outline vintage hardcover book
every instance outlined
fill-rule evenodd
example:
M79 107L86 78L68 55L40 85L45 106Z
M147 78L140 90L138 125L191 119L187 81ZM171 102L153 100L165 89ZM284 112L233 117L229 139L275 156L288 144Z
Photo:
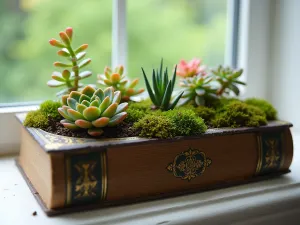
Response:
M239 184L264 179L288 172L292 161L293 153L293 144L290 130L291 124L283 121L274 121L265 126L254 128L235 128L209 129L206 133L200 136L188 137L179 137L172 139L149 139L136 137L108 139L91 139L73 138L51 134L39 129L22 127L22 138L20 154L17 162L25 178L44 209L49 215L57 213L67 212L68 210L121 204L160 198ZM21 122L24 118L24 113L17 116Z

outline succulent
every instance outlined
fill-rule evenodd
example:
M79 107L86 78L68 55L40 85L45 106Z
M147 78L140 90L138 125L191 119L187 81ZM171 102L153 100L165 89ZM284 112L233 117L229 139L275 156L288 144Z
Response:
M128 107L128 103L123 103L119 104L121 99L121 95L120 91L114 91L112 87L107 87L104 91L100 88L96 90L90 86L86 86L81 92L77 91L73 91L68 95L62 96L62 100L63 106L57 110L65 119L61 121L64 127L71 129L88 129L88 134L92 136L98 136L102 134L103 130L102 128L107 126L110 127L115 126L120 123L126 118L127 114L125 111Z
M131 81L125 77L124 72L124 68L121 64L120 66L116 67L114 71L112 71L110 67L105 67L104 72L104 74L102 74L98 75L98 83L104 86L111 86L113 87L115 91L120 91L122 96L122 101L129 101L131 96L134 96L139 94L143 92L144 90L143 88L137 89L139 90L134 89L137 84L139 80L140 79L135 79Z
M60 56L64 57L70 61L66 63L60 62L54 62L54 67L66 68L70 69L65 69L61 72L53 72L52 76L52 80L48 81L47 85L50 87L59 87L66 86L67 88L57 93L57 95L62 95L68 93L72 91L76 91L84 85L78 82L92 75L90 71L79 72L82 68L86 66L91 62L90 58L82 60L86 54L85 50L87 49L88 45L84 44L73 50L72 44L73 30L70 26L64 32L60 32L59 34L61 41L54 39L52 39L48 42L53 46L60 48L60 50L56 53Z
M167 66L163 74L163 60L161 60L160 69L159 71L153 69L152 77L152 81L153 91L150 85L144 70L142 67L142 70L146 85L147 90L150 98L155 107L165 111L172 109L174 109L176 105L181 97L183 93L183 91L176 96L172 102L170 102L176 80L176 74L177 66L175 66L175 68L172 79L170 80L169 81L168 75L168 71Z
M237 95L238 96L240 92L238 86L237 88L237 84L246 85L244 82L238 80L238 78L242 75L243 71L242 69L234 71L234 70L228 67L226 68L219 66L217 70L212 70L212 72L215 76L216 81L220 84L220 88L217 90L216 94L219 96L223 95L225 92L225 94L229 94L231 90L235 95Z
M183 102L182 100L181 105L183 105L193 100L196 105L200 106L200 105L204 106L205 104L205 99L207 96L216 97L216 90L211 84L212 80L213 82L213 77L206 75L207 76L198 75L193 77L188 77L180 80L180 84L179 85L184 88L184 93L182 96Z
M202 60L194 58L196 59L193 59L189 62L184 61L186 60L181 60L179 64L178 65L177 71L177 75L183 77L183 78L196 76L197 75L201 75L203 76L207 74L206 72L206 68L205 66L201 66L201 61Z

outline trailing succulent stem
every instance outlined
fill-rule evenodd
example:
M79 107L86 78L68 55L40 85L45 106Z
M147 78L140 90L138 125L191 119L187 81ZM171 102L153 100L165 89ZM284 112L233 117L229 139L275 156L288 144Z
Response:
M86 43L82 45L76 49L73 49L72 45L73 29L69 26L64 32L60 32L59 34L61 41L54 39L52 39L48 42L53 46L60 48L60 50L56 53L60 56L64 57L71 62L66 63L60 62L55 62L54 65L55 67L66 68L70 69L65 69L61 72L54 72L52 75L52 79L47 83L49 87L57 87L66 86L67 88L57 93L57 95L62 95L68 93L72 91L78 91L79 88L84 86L78 81L88 77L92 75L91 71L86 71L80 72L80 68L81 69L86 66L91 62L91 58L83 59L87 53L83 50L86 50L88 46Z
M113 87L115 91L120 91L122 96L122 101L129 101L131 97L139 94L143 92L144 91L143 87L137 90L135 87L138 83L139 79L137 78L132 81L126 78L127 77L123 74L124 72L124 68L121 64L120 66L116 67L114 71L109 67L105 67L104 72L104 74L98 75L98 83L102 85L107 87L111 86Z
M163 71L163 60L161 60L160 69L155 71L155 69L153 69L152 78L152 83L153 89L152 89L148 80L145 72L143 68L142 69L143 74L145 81L147 90L150 98L155 107L165 111L172 109L174 109L179 100L183 94L183 91L175 97L173 101L171 102L172 95L174 87L176 80L176 74L177 66L176 66L171 80L169 80L168 75L168 71L167 66L164 72Z
M123 103L119 104L121 99L121 95L120 91L114 91L112 87L106 88L104 91L100 88L96 90L92 86L87 86L80 92L76 91L72 91L69 95L62 96L62 100L63 106L57 110L65 119L60 122L65 127L69 129L88 129L88 134L92 136L100 136L104 132L102 128L108 126L110 127L118 125L120 123L126 118L127 114L125 111L128 107L128 103Z

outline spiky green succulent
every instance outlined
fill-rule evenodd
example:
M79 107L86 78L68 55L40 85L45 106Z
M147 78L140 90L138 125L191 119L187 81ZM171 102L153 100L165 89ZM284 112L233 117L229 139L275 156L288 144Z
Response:
M87 129L89 135L94 136L100 136L104 132L102 128L107 126L110 127L115 126L120 123L126 118L127 114L125 111L128 107L128 103L123 103L119 104L121 99L121 95L120 91L114 91L112 87L107 87L104 91L100 88L97 90L90 86L86 86L81 92L77 91L73 91L68 95L62 96L62 100L63 106L57 110L65 119L61 121L63 126L69 129Z
M220 66L216 69L218 70L212 70L212 72L215 76L215 80L220 84L220 88L218 89L216 93L218 96L222 96L224 94L228 94L232 91L234 94L238 96L240 92L240 91L237 85L239 84L241 85L245 85L247 84L243 82L238 80L238 78L242 75L243 71L242 69L236 70L231 69L233 68Z
M200 106L200 105L204 106L205 104L205 99L207 96L216 97L216 88L214 88L211 84L212 80L213 82L213 77L206 75L205 76L201 75L196 76L184 78L180 80L180 86L184 88L184 93L182 96L183 102L182 100L181 105L183 105L191 101L193 101L196 105Z
M183 91L181 92L171 101L173 91L176 80L176 74L177 66L176 66L171 80L169 80L168 75L168 70L166 66L164 73L163 70L163 60L161 60L160 69L155 71L155 69L153 69L152 78L152 83L153 89L152 89L148 80L145 72L143 68L142 69L143 74L145 81L146 87L150 98L155 107L165 111L172 109L174 109L177 104L183 93Z
M52 39L48 42L53 46L60 48L60 50L56 53L60 56L66 58L69 62L65 63L61 62L55 62L54 67L65 68L62 72L53 72L51 80L46 84L50 87L59 87L66 86L67 88L57 93L57 95L61 95L75 91L84 86L83 84L79 83L79 80L82 80L92 75L92 72L86 71L80 72L80 68L81 69L86 66L91 62L91 58L83 59L86 54L85 50L87 49L88 45L84 44L75 49L72 46L73 29L69 26L66 30L59 33L61 40Z
M142 88L138 89L134 89L138 83L139 79L137 78L132 81L131 81L123 74L124 72L124 68L121 64L120 66L116 67L114 71L109 67L107 65L104 70L104 74L102 74L98 75L98 83L102 85L103 86L111 86L113 87L115 91L120 91L122 96L122 101L129 101L131 97L139 94L143 92L145 90Z

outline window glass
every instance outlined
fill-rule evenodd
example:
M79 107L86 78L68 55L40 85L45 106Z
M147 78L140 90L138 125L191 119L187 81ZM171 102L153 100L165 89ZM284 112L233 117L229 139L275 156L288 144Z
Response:
M227 1L223 0L146 0L140 1L132 0L128 0L127 12L128 24L127 22L129 43L128 50L128 67L128 75L132 77L141 76L141 65L148 72L147 75L150 76L152 68L158 68L162 57L166 65L171 69L181 59L190 60L195 57L202 59L204 64L209 67L216 66L223 63L225 50L227 17ZM144 83L142 78L141 83Z
M73 42L75 47L85 43L89 44L86 57L92 58L92 63L85 69L93 71L93 76L85 80L84 83L96 83L96 73L102 73L105 65L110 65L111 59L111 36L112 2L105 0L14 0L0 0L0 72L0 103L20 102L42 100L51 98L55 98L55 93L62 89L56 88L48 88L46 84L51 78L52 71L61 71L62 69L53 67L53 61L67 61L56 54L59 49L52 46L48 43L49 39L54 38L59 39L58 33L70 25L74 30L74 35Z

